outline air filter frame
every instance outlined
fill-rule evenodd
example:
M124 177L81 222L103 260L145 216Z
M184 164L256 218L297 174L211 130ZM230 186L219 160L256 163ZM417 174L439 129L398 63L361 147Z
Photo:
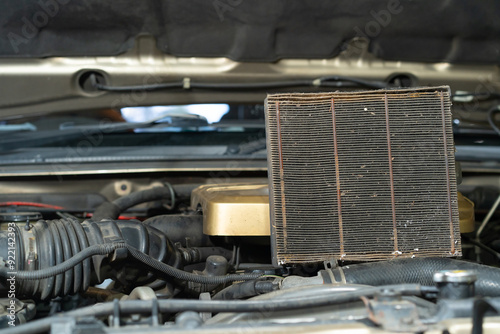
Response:
M391 259L396 257L461 256L461 251L454 156L450 94L449 86L355 92L269 94L266 100L266 119L271 226L271 239L274 265L311 263L336 260L370 261ZM304 158L296 154L303 152ZM392 246L385 249L386 243Z

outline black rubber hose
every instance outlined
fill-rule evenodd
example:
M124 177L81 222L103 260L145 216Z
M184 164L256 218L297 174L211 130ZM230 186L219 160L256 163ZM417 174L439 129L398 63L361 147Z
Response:
M190 247L188 248L179 248L179 252L183 260L183 265L195 264L205 262L209 257L214 255L221 256L230 262L234 255L234 251L228 250L222 247Z
M232 260L231 259L233 255L233 251L220 247L193 247L192 250L198 253L199 259L198 257L198 262L202 262L206 261L209 256L216 255L222 256L228 260Z
M119 198L112 202L106 202L100 205L94 212L92 218L95 221L99 221L103 219L110 219L114 220L118 218L120 214L127 210L127 209L140 204L168 198L172 199L173 188L167 187L155 187L153 188L135 192Z
M352 284L361 284L377 286L391 284L411 284L434 285L433 278L434 273L441 270L472 270L476 272L478 279L475 284L475 288L476 294L484 296L500 296L500 268L492 267L469 262L446 258L416 258L412 259L397 259L389 261L358 264L345 266L338 269L332 269L337 280L342 279L342 271L347 283Z
M133 207L133 206L151 201L160 200L166 198L171 198L173 189L174 196L178 199L189 199L192 191L201 184L193 184L190 183L186 184L180 184L163 187L157 187L141 191L135 192L117 199L112 202L105 202L98 206L94 212L92 219L99 222L102 219L117 219L119 215L129 208Z
M204 284L213 284L215 285L237 281L243 281L256 279L263 274L237 274L221 276L204 276L198 275L181 270L167 264L159 261L148 255L125 243L115 243L109 244L94 245L87 248L76 254L71 258L61 263L51 267L33 271L17 271L16 276L16 280L38 280L53 277L64 273L69 270L71 270L77 265L86 259L95 255L107 255L116 250L122 248L126 248L131 256L155 271L180 280ZM10 277L7 268L0 268L0 277L6 278Z
M174 299L145 301L137 300L118 301L98 304L38 320L8 329L4 333L15 334L48 332L52 323L59 318L82 317L104 317L112 314L117 308L121 314L150 314L154 308L158 307L160 313L172 313L184 311L207 312L217 313L222 312L261 312L265 313L290 310L304 309L323 306L334 305L358 301L362 297L371 297L383 290L392 290L405 295L421 295L422 287L418 285L413 284L409 285L394 285L379 287L369 287L349 292L327 291L318 296L311 296L307 298L295 298L268 300L230 301L209 301Z
M254 280L245 282L242 283L234 284L225 288L214 295L213 300L230 300L246 298L256 296L264 293L268 293L274 291L274 285L272 281L263 281Z
M500 130L496 124L495 123L495 116L499 111L500 113L500 106L495 106L488 111L487 115L487 119L489 124L495 132L499 135L500 135Z
M174 190L177 199L185 200L186 199L190 199L192 191L201 185L200 183L186 183L184 184L173 184L172 187Z
M166 215L160 215L154 216L143 221L143 224L153 227L165 233L173 243L181 243L183 246L186 242L186 237L189 237L189 241L190 245L202 247L205 246L213 246L209 236L203 233L203 215L168 214Z

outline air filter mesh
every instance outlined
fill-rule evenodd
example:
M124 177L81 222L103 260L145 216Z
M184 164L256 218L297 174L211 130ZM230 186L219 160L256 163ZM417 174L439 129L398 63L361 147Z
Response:
M266 101L266 111L273 253L275 264L308 263L337 259L370 261L401 257L456 256L461 254L458 214L450 96L448 86L407 90L383 90L351 93L281 94L269 95Z

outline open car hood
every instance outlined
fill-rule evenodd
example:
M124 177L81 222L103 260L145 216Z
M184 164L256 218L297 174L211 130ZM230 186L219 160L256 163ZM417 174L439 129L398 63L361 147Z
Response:
M3 3L0 15L0 28L3 33L0 42L0 57L104 56L118 55L132 49L137 36L145 34L155 36L158 50L166 54L182 57L226 57L237 61L270 62L285 58L329 58L337 56L354 37L364 37L370 40L369 52L381 59L389 60L464 63L481 63L498 64L500 60L500 3L494 0L424 1L386 0L322 1L217 0L167 1L155 0L141 1L123 0L108 2L96 0L25 0Z
M500 91L500 20L500 3L492 0L422 1L396 0L307 1L221 0L206 1L156 0L135 1L121 0L106 2L95 0L25 0L4 3L0 16L0 88L0 118L7 119L36 114L125 107L135 105L183 104L202 101L206 103L261 102L271 90L215 90L185 89L153 91L142 89L130 93L94 91L88 89L87 81L91 73L98 73L105 84L116 87L177 82L212 83L256 83L306 79L313 80L326 76L340 76L391 83L405 87L450 85L452 92L490 93ZM479 113L471 112L469 119Z

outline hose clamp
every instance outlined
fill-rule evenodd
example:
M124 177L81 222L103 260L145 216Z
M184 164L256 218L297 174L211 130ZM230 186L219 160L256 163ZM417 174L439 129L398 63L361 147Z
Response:
M324 283L327 284L347 284L344 272L341 267L338 267L334 269L337 270L339 274L340 278L340 280L337 279L332 269L321 270L320 273L323 278Z

